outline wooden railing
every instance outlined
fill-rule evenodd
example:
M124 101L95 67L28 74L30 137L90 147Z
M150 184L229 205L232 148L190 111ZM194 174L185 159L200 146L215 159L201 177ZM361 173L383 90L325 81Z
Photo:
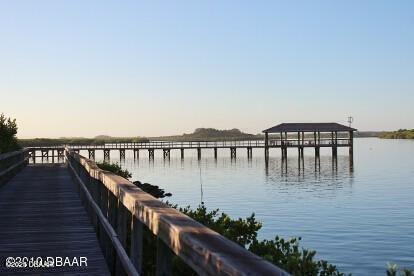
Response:
M243 147L243 148L252 147L264 148L266 143L262 140L247 140L245 141L204 141L184 142L154 141L142 143L109 143L99 146L95 146L99 148L118 149L160 149L167 148L165 149L182 148L220 148ZM277 139L273 139L269 141L269 146L299 146L338 145L350 145L350 139L346 138L340 138L333 140L330 138L324 138L319 140L309 139L302 140L292 139L283 140ZM69 147L78 149L83 147L87 148L89 146L74 146Z
M28 163L28 150L24 149L23 150L11 152L3 154L0 155L0 186L6 182L7 181L23 167Z
M334 145L341 146L349 145L351 144L351 140L347 138L339 138L335 140L333 140L329 138L325 138L323 139L317 140L311 139L299 140L295 139L279 140L281 139L275 140L269 140L269 146L285 146L289 147L290 146L294 147L301 146L313 146L311 147L320 146L336 146Z
M244 141L185 141L181 142L169 141L154 141L148 142L126 143L108 143L100 145L53 145L41 147L40 146L34 147L29 147L32 149L61 149L65 147L78 150L81 149L137 149L177 149L184 148L182 149L195 148L231 148L233 147L246 148L250 147L255 148L264 148L266 143L262 140L246 140ZM352 144L350 138L338 138L337 140L333 140L330 138L324 138L317 140L307 138L304 141L295 139L279 140L281 139L273 139L269 140L269 146L279 147L282 146L330 146L334 145L343 146Z
M65 154L68 165L76 181L80 196L93 223L103 252L112 275L121 275L125 273L129 275L137 275L142 272L143 250L149 250L142 247L143 241L143 226L147 227L157 238L156 275L171 275L171 259L174 253L198 274L205 275L288 275L287 273L270 263L255 255L239 245L229 240L148 194L144 192L126 179L109 172L99 169L94 162L76 153L72 150L66 149ZM131 237L127 245L127 236Z
M103 146L106 148L121 148L125 149L129 148L144 149L158 149L189 148L219 148L242 147L264 147L264 141L260 140L246 140L244 141L184 141L180 142L172 141L156 141L137 143L108 143Z

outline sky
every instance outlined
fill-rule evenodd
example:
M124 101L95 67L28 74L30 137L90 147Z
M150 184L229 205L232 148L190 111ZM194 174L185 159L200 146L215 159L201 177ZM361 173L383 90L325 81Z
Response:
M93 137L97 135L128 136L152 136L188 133L199 127L211 127L221 129L237 128L250 133L259 133L264 129L283 122L333 122L346 123L348 115L354 117L354 127L360 130L388 130L414 127L414 1L160 1L132 1L54 0L48 1L0 0L0 112L17 119L20 138L41 137Z

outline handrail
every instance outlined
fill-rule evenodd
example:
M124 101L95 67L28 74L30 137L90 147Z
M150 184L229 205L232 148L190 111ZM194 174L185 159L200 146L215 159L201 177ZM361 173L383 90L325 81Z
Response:
M22 150L0 154L0 185L4 183L17 172L28 163L28 149L24 149Z
M75 177L84 183L92 196L95 203L100 209L117 233L119 241L125 247L127 232L131 231L131 249L130 258L137 271L141 272L142 248L142 225L146 225L152 233L157 236L157 269L160 274L164 273L169 274L171 267L171 256L167 251L171 250L197 273L203 275L290 275L279 268L255 255L239 245L229 240L159 200L146 193L129 181L112 173L99 169L94 162L69 149L65 149L65 155ZM132 216L132 225L126 225L126 216ZM114 263L113 259L108 263Z
M99 206L95 201L93 197L88 190L86 185L82 179L75 173L74 175L78 182L88 202L87 202L94 212L101 224L104 230L110 239L113 245L116 252L120 259L125 271L129 275L139 275L139 274L129 258L119 239L117 234L106 217L102 212ZM76 172L70 161L68 165L73 172Z

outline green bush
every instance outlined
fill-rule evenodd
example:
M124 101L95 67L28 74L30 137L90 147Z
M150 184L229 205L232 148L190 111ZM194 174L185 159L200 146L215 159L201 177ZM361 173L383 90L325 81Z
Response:
M330 264L326 261L322 260L315 260L316 251L300 248L299 244L300 238L292 238L286 240L277 236L276 236L274 240L268 240L258 241L256 240L250 245L249 250L250 251L294 275L345 275L337 270L336 266Z
M388 263L387 266L387 276L398 276L396 275L405 276L412 276L413 274L412 270L407 268L400 269L400 273L398 274L397 274L399 270L396 264L392 264Z
M250 216L244 219L240 218L235 220L231 218L227 214L223 213L219 213L219 209L208 211L205 205L201 203L197 208L193 210L188 206L184 208L178 208L179 211L185 214L213 230L244 247L246 247L252 243L256 240L258 231L262 226L261 222L256 221L254 213Z
M124 169L122 169L120 165L117 163L110 163L105 161L103 162L96 162L96 164L100 169L112 172L124 178L128 179L133 176L132 175L128 170Z
M17 141L16 135L17 133L17 126L16 121L15 119L7 118L3 115L5 114L0 114L0 154L13 151L20 149L20 147Z

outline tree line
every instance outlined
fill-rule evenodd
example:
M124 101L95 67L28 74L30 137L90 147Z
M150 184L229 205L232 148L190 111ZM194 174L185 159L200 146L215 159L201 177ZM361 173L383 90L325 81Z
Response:
M380 138L391 139L414 139L414 129L400 129L396 131L386 132L381 135Z

